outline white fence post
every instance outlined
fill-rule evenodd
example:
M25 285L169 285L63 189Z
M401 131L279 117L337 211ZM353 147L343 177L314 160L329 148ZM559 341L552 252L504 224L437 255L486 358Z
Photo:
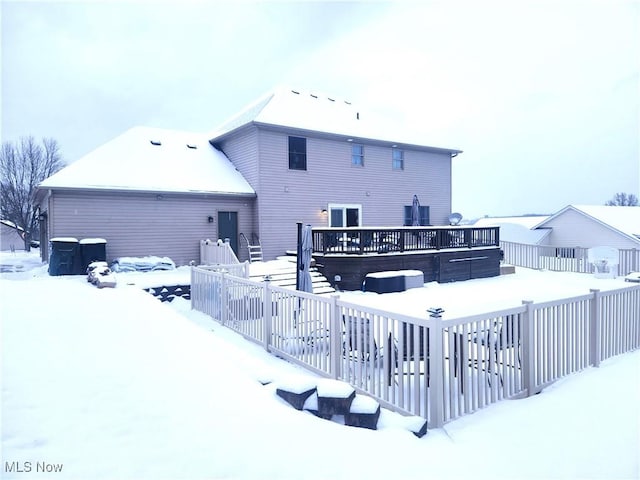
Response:
M243 271L244 275L243 276L248 279L250 276L250 263L247 259L244 263L244 266ZM269 279L270 281L270 276Z
M432 427L438 428L443 426L444 422L444 394L443 390L444 386L443 371L443 338L442 315L445 311L440 308L430 308L428 311L430 317L429 326L429 370L427 374L429 375L429 404L430 408L429 417L429 421Z
M272 339L272 293L270 285L271 276L264 276L263 315L263 343L265 350L269 351L269 349Z
M599 289L591 289L590 291L593 296L591 300L590 319L589 323L590 335L590 364L599 368L601 355L601 314L600 316L601 293Z
M523 377L524 387L527 392L527 396L532 396L535 392L535 352L534 348L535 328L533 309L533 301L523 301L522 303L527 307L523 315L523 333L522 347L523 351L522 358Z
M200 299L198 293L200 292L195 292L194 296L194 285L200 285L200 282L197 281L195 273L195 267L191 265L190 272L190 293L191 301L190 303L192 311L194 309L198 310L201 308L199 304Z
M331 376L335 379L342 378L341 366L342 352L342 332L340 314L340 308L337 303L340 295L331 295L330 314L329 322L330 326L330 364Z
M220 304L221 308L220 317L220 321L223 325L227 325L229 315L228 314L228 297L226 277L226 273L223 269L221 272L220 285Z

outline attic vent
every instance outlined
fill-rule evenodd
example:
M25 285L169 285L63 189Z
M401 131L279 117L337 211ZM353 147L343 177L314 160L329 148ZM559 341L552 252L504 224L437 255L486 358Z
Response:
M161 145L161 141L159 140L150 140L150 142L152 145L159 146Z
M335 99L328 97L327 97L329 101L335 102Z
M299 94L299 92L294 90L291 90L291 92L295 94Z
M186 146L190 149L197 149L197 145L193 144L187 144Z
M318 97L318 96L314 94L310 94L310 96L317 99Z
M359 114L359 112L356 112L356 119L360 120L358 119L360 119Z
M348 105L352 105L350 104L352 103L346 100L343 102Z

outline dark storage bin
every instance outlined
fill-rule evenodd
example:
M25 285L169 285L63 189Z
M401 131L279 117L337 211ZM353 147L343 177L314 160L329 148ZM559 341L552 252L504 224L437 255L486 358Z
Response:
M99 238L89 238L80 240L79 246L81 261L81 273L85 273L89 264L96 261L106 261L106 240Z
M50 255L48 272L51 276L72 275L82 274L78 240L74 238L66 237L62 238L54 238L50 240Z

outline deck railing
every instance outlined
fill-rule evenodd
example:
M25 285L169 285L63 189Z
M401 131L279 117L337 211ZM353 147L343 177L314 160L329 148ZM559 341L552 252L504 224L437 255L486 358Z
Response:
M591 273L593 268L588 257L589 248L579 247L560 247L541 245L532 245L513 242L501 241L500 246L504 253L504 261L512 265L529 268L584 273ZM640 249L619 249L618 273L622 276L635 271L640 271Z
M501 400L532 395L558 379L592 365L597 366L606 358L640 348L640 284L605 292L595 290L581 296L537 304L526 301L515 307L462 318L444 319L442 311L433 308L422 319L345 302L337 295L325 296L272 286L269 281L258 282L221 272L192 266L191 300L193 308L206 314L249 339L262 345L268 351L321 375L347 381L359 391L375 398L385 407L404 413L423 416L435 427Z
M499 246L499 227L449 227L361 227L333 228L313 228L313 252L325 254L362 254L416 251Z

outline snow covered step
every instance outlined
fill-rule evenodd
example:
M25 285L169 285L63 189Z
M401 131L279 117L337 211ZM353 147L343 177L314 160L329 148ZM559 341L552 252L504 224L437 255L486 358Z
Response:
M348 413L344 415L346 425L371 429L377 429L377 424L381 411L380 404L375 400L367 396L357 394L352 402Z
M351 405L355 397L355 389L348 383L336 380L326 379L322 379L317 381L318 413L323 416L328 415L345 415L349 413Z
M316 392L316 386L312 378L301 376L293 376L281 380L277 382L276 394L292 406L298 410L302 410L307 398Z

